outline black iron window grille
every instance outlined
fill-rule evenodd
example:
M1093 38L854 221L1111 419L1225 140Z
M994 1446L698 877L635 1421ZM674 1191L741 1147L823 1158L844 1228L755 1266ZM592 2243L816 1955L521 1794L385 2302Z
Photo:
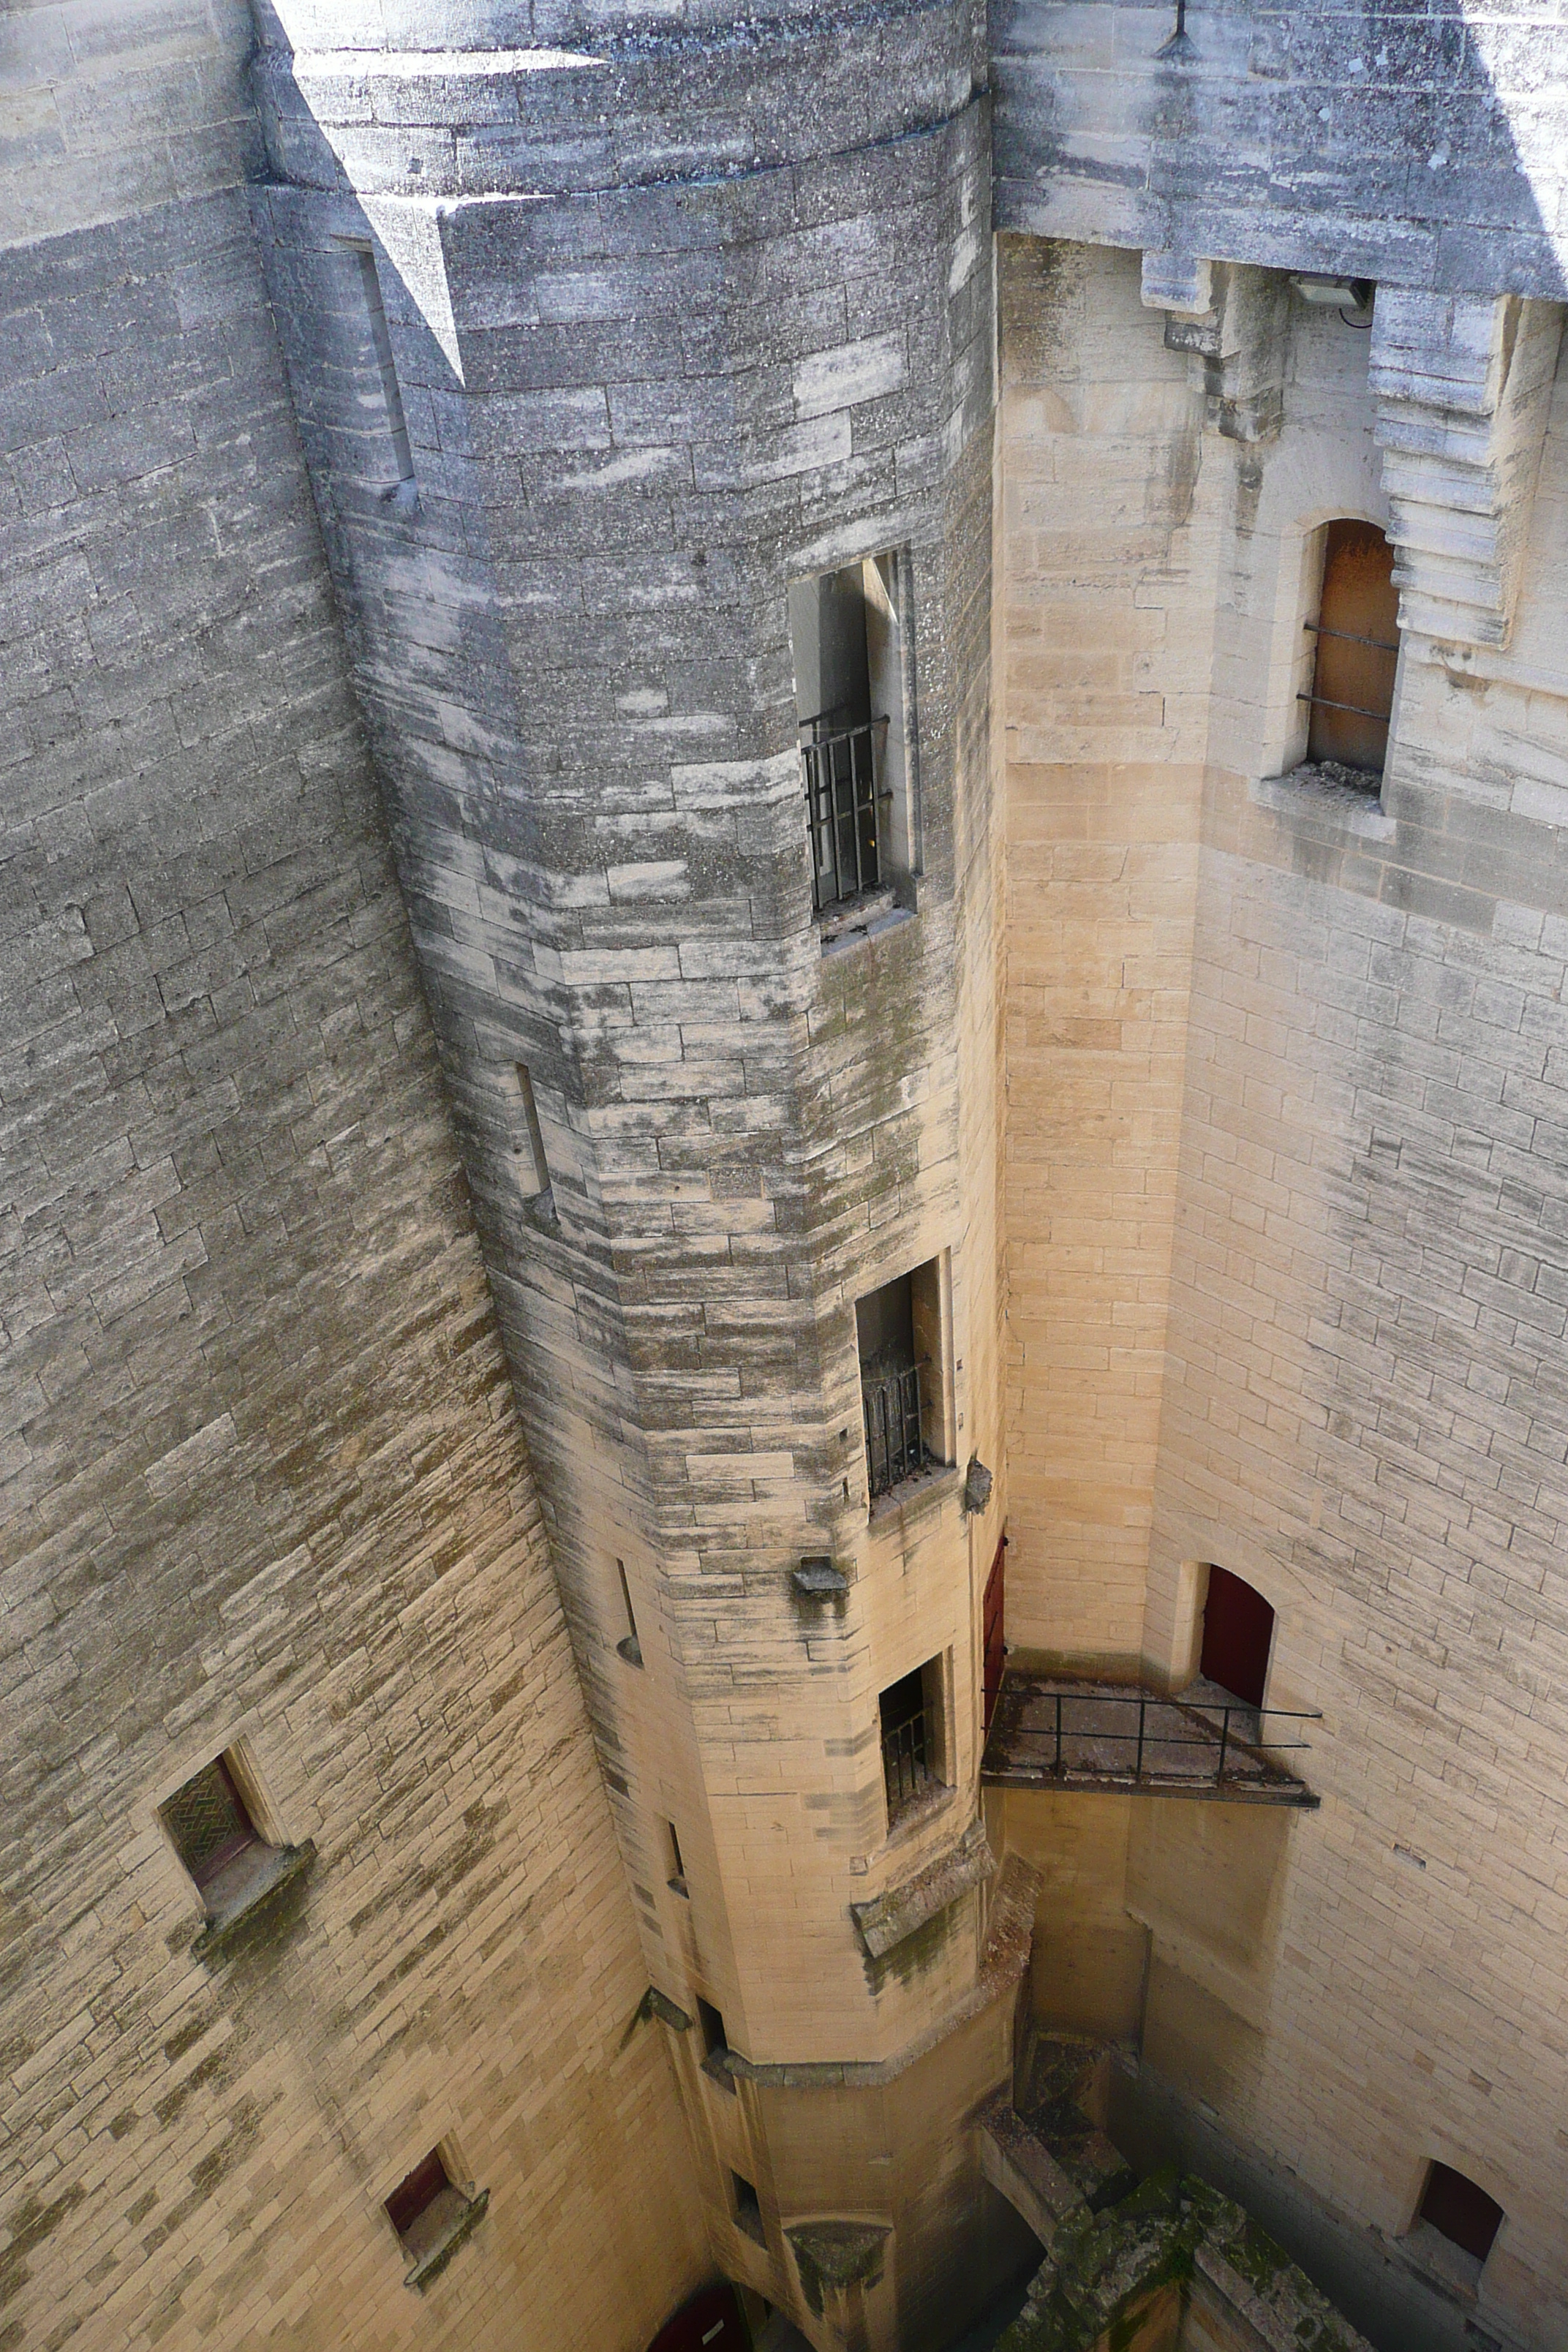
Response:
M928 1712L923 1708L883 1735L882 1750L888 1812L890 1822L935 1781L929 1731Z
M803 723L802 754L807 831L812 852L814 907L819 911L876 886L881 877L879 835L881 803L891 796L879 789L881 739L889 722L884 718L848 727L834 725L838 714L830 710Z
M870 1496L874 1499L919 1472L925 1465L926 1454L921 1433L921 1368L913 1367L863 1379L862 1389Z

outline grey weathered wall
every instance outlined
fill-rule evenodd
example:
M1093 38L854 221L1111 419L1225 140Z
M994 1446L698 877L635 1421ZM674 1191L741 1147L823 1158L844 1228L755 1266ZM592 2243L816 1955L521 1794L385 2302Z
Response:
M990 35L996 119L997 226L1091 243L1365 276L1399 286L1562 294L1568 282L1568 36L1549 12L1467 9L1451 0L1429 8L1269 6L1237 0L1187 6L1184 40L1171 49L1176 14L1169 0L994 0Z
M655 1977L679 2004L716 2003L737 2051L763 2068L889 2064L959 2010L976 1985L975 1902L953 1906L918 1967L868 1969L848 1906L907 1878L962 1834L974 1803L974 1590L987 1536L962 1517L963 1461L994 1443L994 869L988 743L991 327L983 64L970 12L942 6L863 26L749 26L710 50L667 29L531 71L486 48L426 74L351 26L352 54L272 44L260 74L276 180L254 198L324 520L562 1578ZM899 925L826 959L811 906L787 617L790 578L891 548L903 551L921 866ZM959 1462L868 1524L853 1307L858 1294L951 1252ZM763 2195L767 2261L733 2226L725 2169L713 2168L715 2247L777 2301L796 2292L779 2223L821 2211L821 2168L759 2119L693 2074L700 2128ZM900 1841L887 1836L876 1695L936 1653L952 1660L952 1795ZM908 2341L940 2333L969 2288L954 2225L977 2190L967 2137L940 2242L899 2243L885 2270ZM374 238L419 485L399 499L346 238ZM837 2126L859 2209L916 2221L924 2187L909 2162L882 2172L877 2105L844 2097ZM552 1215L529 1206L511 1071L531 1067L552 1176ZM810 1613L788 1580L803 1554L827 1551L852 1579L846 1603ZM622 1656L619 1559L637 1605L642 1668ZM670 1890L665 1821L678 1822L690 1899ZM942 2082L949 2116L985 2087L970 2076Z
M344 656L244 195L236 188L161 204L173 133L145 177L121 154L115 216L0 253L0 734L4 1378L4 1804L0 1811L0 2344L510 2345L520 2308L551 2342L638 2347L706 2268L674 2081L655 2034L626 2030L647 1980L568 1645ZM157 1823L156 1801L237 1736L247 1739L283 1833L320 1850L299 1905L252 1955L211 1967L191 1956L198 1899ZM492 2202L479 2231L426 2299L411 2294L381 2200L448 2132ZM162 83L182 18L142 22L148 88Z

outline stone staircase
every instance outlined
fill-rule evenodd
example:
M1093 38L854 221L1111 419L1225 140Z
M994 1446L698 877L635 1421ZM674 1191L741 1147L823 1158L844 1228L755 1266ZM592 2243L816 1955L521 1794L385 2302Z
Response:
M1103 2130L1113 2045L1074 2034L1044 2032L1030 2025L1016 2068L1013 2090L999 2095L982 2115L979 2124L983 2170L987 2179L1005 2196L1048 2250L1062 2223L1118 2203L1136 2186L1135 2175Z

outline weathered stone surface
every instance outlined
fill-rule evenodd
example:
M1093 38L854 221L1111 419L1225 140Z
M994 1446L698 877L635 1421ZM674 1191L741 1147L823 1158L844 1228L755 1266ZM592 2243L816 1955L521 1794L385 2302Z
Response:
M881 1958L971 1887L983 1884L995 1873L996 1864L986 1843L983 1825L976 1822L951 1853L937 1857L908 1882L890 1888L879 1897L849 1906L863 1945L871 1957Z

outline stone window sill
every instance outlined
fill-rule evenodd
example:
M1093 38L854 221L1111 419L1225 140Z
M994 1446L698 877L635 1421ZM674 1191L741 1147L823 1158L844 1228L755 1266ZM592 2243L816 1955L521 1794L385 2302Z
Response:
M1418 2221L1404 2237L1392 2242L1404 2264L1435 2293L1465 2309L1477 2305L1483 2263L1454 2244L1428 2223Z
M871 1500L868 1519L872 1530L881 1531L896 1519L912 1518L940 1507L951 1496L963 1490L965 1473L955 1465L939 1463L909 1477Z
M1381 799L1382 779L1369 778L1364 785L1345 782L1338 772L1305 764L1280 775L1261 779L1249 788L1254 803L1286 817L1310 818L1328 824L1338 833L1382 843L1394 841L1397 831L1395 821L1384 811Z
M523 1214L536 1229L548 1235L558 1236L561 1231L559 1216L554 1204L552 1190L548 1189L525 1200L523 1203Z
M248 1848L205 1888L206 1917L191 1948L195 1957L208 1960L224 1958L248 1940L253 1931L259 1933L264 1914L282 1891L301 1880L314 1864L317 1853L312 1839L297 1845L280 1848L260 1845Z
M405 2250L415 2257L404 2281L407 2287L421 2293L443 2270L458 2249L472 2232L488 2210L489 2190L481 2190L470 2199L455 2188L440 2191L404 2242Z
M734 2077L727 2063L730 2053L720 2050L702 2059L700 2071L710 2080L731 2095L736 2095L736 2084Z
M954 1785L935 1781L900 1809L889 1824L888 1834L881 1846L870 1859L888 1853L919 1834L947 1810L957 1792Z
M760 2216L748 2212L735 2216L735 2225L740 2232L766 2252L767 2242L765 2230Z
M816 918L823 958L828 960L850 953L871 941L900 929L915 919L913 908L899 904L890 886L866 892L855 900L842 902Z

